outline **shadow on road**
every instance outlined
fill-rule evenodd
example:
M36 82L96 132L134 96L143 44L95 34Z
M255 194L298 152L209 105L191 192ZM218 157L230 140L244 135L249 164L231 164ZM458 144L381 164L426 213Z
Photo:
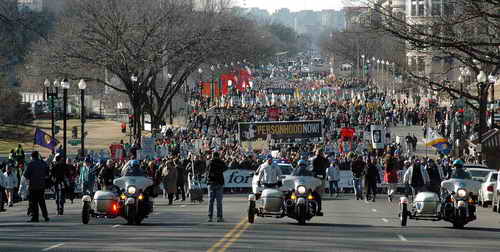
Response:
M188 228L201 225L199 224L201 223L144 223L139 226L152 227L167 227ZM133 226L131 225L125 225L128 226Z
M472 231L476 231L493 232L500 232L500 228L496 228L478 227L465 227L461 229L457 229L452 227L443 227L447 229L448 229Z
M324 227L336 227L355 228L362 228L373 227L372 225L368 225L350 224L344 224L326 223L308 223L304 225L302 225L298 223L290 223L292 225L301 226L305 226Z

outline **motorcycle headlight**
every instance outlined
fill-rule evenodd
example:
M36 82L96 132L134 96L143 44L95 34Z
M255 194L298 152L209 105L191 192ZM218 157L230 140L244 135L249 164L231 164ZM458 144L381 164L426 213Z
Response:
M127 189L128 194L135 194L136 192L136 187L134 186L129 186Z
M464 189L458 189L457 192L457 196L461 198L465 198L467 195L467 191Z
M305 186L298 186L297 189L298 194L305 194L306 193L306 189Z

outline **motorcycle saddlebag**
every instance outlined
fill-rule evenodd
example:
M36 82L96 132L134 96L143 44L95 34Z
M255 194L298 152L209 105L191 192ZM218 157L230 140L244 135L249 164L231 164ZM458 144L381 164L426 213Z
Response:
M117 203L117 199L116 195L112 192L106 191L97 191L94 196L95 208L96 211L100 213L108 213L112 212L113 207L114 206L112 205Z
M282 194L279 190L275 189L264 189L261 196L262 202L262 206L266 212L280 212L282 203Z
M415 207L418 213L421 214L429 215L433 215L437 214L438 208L440 201L438 195L432 192L422 192L417 194L414 201L415 203Z

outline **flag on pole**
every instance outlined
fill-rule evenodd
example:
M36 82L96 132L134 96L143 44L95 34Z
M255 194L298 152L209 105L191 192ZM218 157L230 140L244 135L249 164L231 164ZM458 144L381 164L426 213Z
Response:
M54 138L38 128L36 128L34 139L34 143L35 145L39 145L43 147L47 148L51 150L54 150L58 143L58 141Z
M428 136L425 140L425 145L429 147L433 147L435 148L441 153L445 155L449 154L451 151L451 146L449 143L448 139L445 138L441 136L437 132L430 128L428 128Z

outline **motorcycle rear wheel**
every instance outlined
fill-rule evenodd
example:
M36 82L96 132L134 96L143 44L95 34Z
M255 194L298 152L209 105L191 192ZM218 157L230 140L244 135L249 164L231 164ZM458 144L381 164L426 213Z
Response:
M251 201L249 202L248 215L248 222L252 224L254 223L255 219L256 212L255 205L256 205L255 201Z
M407 221L409 213L407 207L408 209L407 203L403 203L401 206L401 211L400 216L401 226L405 226L407 225Z
M86 202L84 202L82 210L82 223L84 224L88 224L90 219L90 203Z

